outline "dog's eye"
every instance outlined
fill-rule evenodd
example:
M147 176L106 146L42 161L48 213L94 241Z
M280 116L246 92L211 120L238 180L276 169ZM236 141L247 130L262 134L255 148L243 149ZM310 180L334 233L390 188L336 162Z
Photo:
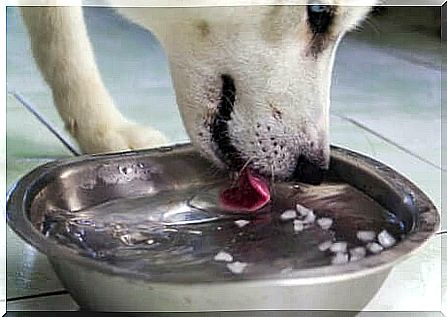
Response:
M313 13L320 14L320 13L329 12L330 10L330 6L328 5L310 5L309 7L309 11Z
M333 12L333 7L329 5L308 5L307 8L308 18L308 22L313 33L317 34L326 33L332 21L334 15Z

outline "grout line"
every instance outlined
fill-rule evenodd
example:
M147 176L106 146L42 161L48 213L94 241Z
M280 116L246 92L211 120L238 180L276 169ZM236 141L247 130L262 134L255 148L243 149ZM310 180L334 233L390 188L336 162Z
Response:
M28 101L18 92L13 90L7 92L11 95L30 112L62 143L74 156L79 156L80 154L61 133L56 130L49 121L46 120L43 115L38 112L35 106L34 106Z
M368 127L356 120L349 117L345 116L335 113L331 114L360 128L361 129L366 131L381 139L385 142L399 149L409 155L435 168L440 170L442 172L447 172L447 169L443 168L443 167L436 164L412 151L401 145L395 142L376 131Z
M352 38L352 40L361 43L365 44L370 47L374 49L379 51L384 54L404 61L412 64L419 67L423 67L431 70L438 71L442 72L447 67L443 63L443 58L442 42L440 39L438 43L433 42L438 46L431 46L436 48L437 51L427 51L416 53L414 51L411 47L403 48L405 49L393 47L388 46L389 43L377 43L374 41L369 41L362 38ZM439 63L424 57L429 56L438 59L439 57ZM403 53L406 52L410 52L410 54Z
M20 300L32 299L37 298L49 296L64 295L68 294L70 293L66 290L61 290L59 291L55 291L51 292L41 293L33 295L18 296L18 297L9 298L5 301L9 302L12 302Z
M404 60L417 66L424 67L430 70L439 71L441 71L446 68L442 65L442 52L439 52L439 56L440 60L438 64L429 60L424 60L421 57L413 55L408 55L403 53L397 49L392 49L388 48L389 51L385 52L385 54Z

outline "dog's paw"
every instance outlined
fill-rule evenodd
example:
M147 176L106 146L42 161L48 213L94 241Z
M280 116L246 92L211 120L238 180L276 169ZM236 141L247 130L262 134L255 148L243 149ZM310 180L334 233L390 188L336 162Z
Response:
M116 124L109 124L97 125L93 128L87 129L79 133L75 136L78 143L84 153L104 153L124 151L128 150L147 149L168 144L168 140L161 132L149 127L144 127L134 123L126 121Z

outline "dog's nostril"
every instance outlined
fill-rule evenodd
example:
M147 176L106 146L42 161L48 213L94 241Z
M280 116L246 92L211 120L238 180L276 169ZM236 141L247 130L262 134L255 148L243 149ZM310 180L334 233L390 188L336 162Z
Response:
M325 174L326 170L315 164L309 161L306 157L300 156L294 174L294 178L296 178L300 181L313 185L319 185L323 181Z

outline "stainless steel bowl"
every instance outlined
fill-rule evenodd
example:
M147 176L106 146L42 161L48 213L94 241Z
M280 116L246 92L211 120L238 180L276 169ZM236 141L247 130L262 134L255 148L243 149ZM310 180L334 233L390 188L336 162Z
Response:
M264 266L252 274L235 276L229 275L212 275L194 271L194 267L183 270L181 264L171 272L149 274L83 254L76 248L46 235L43 229L46 217L67 211L72 214L109 201L115 202L121 199L145 197L149 206L155 194L181 192L222 183L226 176L212 169L209 162L199 156L189 144L150 150L106 155L85 156L51 163L37 168L21 179L10 191L7 202L7 216L10 227L24 240L47 255L61 281L81 307L94 310L157 311L192 311L266 309L345 310L361 310L377 292L394 265L406 258L422 247L437 231L440 223L439 214L427 196L407 179L383 164L362 155L332 146L331 165L326 179L348 184L364 193L378 204L391 212L396 219L405 224L406 230L404 238L395 246L379 254L342 265L321 265L279 272L270 270L279 260L272 256L272 263L264 262ZM153 208L155 218L162 226L181 221L189 223L230 219L212 208L201 210L197 209L198 214L191 216L191 212L171 212L182 208L173 203ZM139 166L138 173L134 166Z

